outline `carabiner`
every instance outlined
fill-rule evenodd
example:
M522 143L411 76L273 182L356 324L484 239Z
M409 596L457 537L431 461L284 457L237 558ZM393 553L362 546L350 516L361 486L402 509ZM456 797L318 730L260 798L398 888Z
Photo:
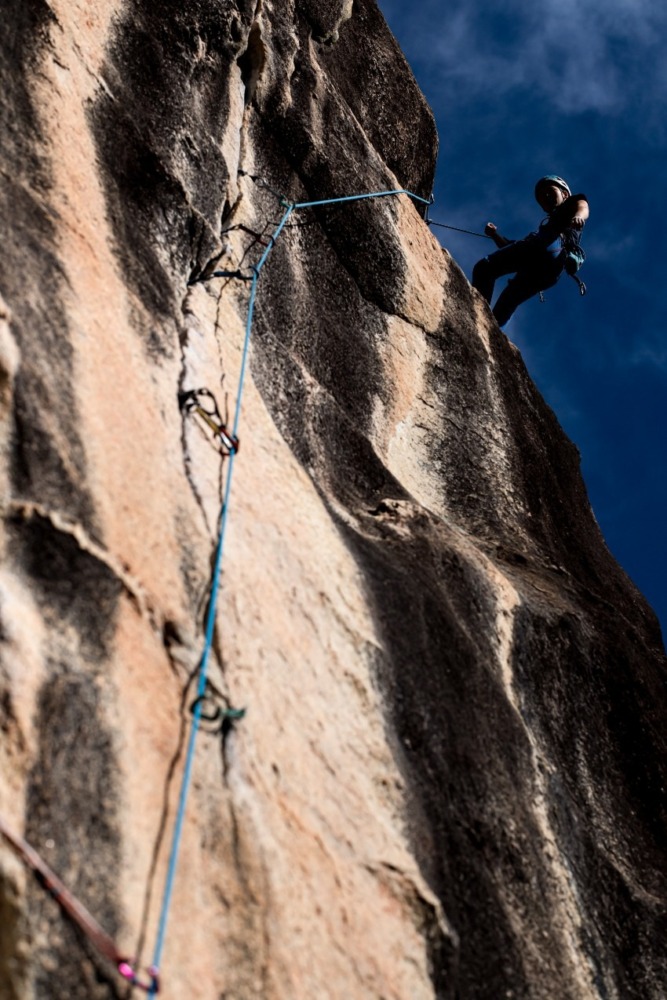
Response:
M239 438L230 432L222 418L215 397L211 391L206 388L197 389L179 392L179 406L185 413L197 415L208 427L213 433L214 438L218 440L220 454L224 457L229 457L239 451ZM202 398L207 402L208 406L202 405Z
M134 987L136 987L147 993L158 994L160 989L159 971L155 966L151 966L146 970L150 978L150 982L146 983L141 980L131 964L125 959L118 961L118 971L122 977L128 981Z

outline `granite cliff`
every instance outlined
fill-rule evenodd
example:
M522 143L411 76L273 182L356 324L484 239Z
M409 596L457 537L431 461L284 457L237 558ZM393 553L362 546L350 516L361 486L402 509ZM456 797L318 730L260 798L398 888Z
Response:
M665 658L656 617L609 553L590 509L575 449L538 393L518 353L424 221L421 202L404 195L295 211L274 247L268 240L287 204L397 188L428 198L438 146L432 116L373 0L124 0L6 0L1 40L0 471L3 486L0 598L0 815L40 853L126 952L148 965L155 936L204 630L225 462L178 396L203 386L234 407L253 265L270 249L259 283L206 707L246 707L244 719L202 725L161 971L164 1000L482 999L658 1000L667 996L665 788L667 784ZM87 1000L127 996L128 987L33 880L13 850L0 847L0 994L4 1000Z

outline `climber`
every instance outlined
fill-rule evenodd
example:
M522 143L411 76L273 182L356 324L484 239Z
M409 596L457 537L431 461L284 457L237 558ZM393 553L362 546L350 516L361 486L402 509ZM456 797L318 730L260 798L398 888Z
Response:
M490 237L500 249L477 262L473 270L472 283L490 304L496 279L505 275L514 274L499 296L493 309L494 316L502 327L521 303L555 284L564 270L572 276L583 259L583 252L579 247L579 237L589 213L588 202L584 194L572 195L569 187L563 179L555 175L547 175L539 179L535 187L535 197L540 206L547 214L536 231L517 241L510 240L500 234L494 224L490 222L485 226L485 234Z

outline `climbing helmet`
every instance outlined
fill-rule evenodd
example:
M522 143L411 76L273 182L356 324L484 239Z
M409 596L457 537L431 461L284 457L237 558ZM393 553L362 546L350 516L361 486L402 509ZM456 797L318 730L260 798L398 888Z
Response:
M538 180L535 186L535 196L536 198L541 187L546 184L554 184L561 188L567 197L571 197L571 191L567 183L560 177L556 175L545 175Z

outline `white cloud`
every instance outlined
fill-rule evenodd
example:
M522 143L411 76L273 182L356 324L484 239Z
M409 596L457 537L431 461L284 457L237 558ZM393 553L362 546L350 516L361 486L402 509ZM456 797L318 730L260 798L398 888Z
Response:
M548 96L558 110L568 112L621 110L634 104L642 106L644 93L667 92L667 74L660 44L667 32L667 9L655 0L510 0L501 7L486 0L475 2L457 0L442 6L439 0L424 0L412 6L408 29L411 51L427 62L440 83L459 82L469 91L506 93L516 88L533 88ZM381 5L388 15L399 16L396 0L381 0Z
M630 364L634 366L649 366L657 368L667 373L667 345L665 347L662 336L657 336L652 340L649 338L643 341L633 350L628 359Z
M585 231L582 242L591 260L595 260L597 264L609 264L615 266L619 266L631 259L631 255L637 255L640 249L639 238L633 233L619 234L611 224L606 224L601 231L592 231L590 235Z

